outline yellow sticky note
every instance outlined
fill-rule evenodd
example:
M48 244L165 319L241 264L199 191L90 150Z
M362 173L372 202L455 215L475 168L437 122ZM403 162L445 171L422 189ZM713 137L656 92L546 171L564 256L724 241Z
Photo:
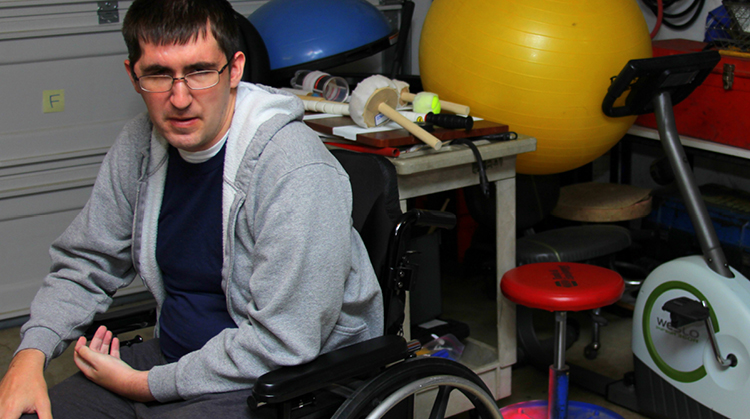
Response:
M65 101L64 89L58 90L43 90L43 112L46 113L60 112L64 111L65 107Z

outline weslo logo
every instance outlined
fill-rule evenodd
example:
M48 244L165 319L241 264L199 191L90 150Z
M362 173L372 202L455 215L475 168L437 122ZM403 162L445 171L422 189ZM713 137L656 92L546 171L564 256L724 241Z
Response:
M660 331L694 343L699 343L700 333L694 328L688 329L687 326L681 328L677 328L673 326L671 322L662 318L657 316L655 328Z
M570 266L564 265L558 265L559 270L555 269L550 270L552 276L555 281L556 286L561 287L569 288L578 286L570 269Z

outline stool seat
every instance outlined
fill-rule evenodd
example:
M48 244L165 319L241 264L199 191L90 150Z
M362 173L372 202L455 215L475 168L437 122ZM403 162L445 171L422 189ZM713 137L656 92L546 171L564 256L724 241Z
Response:
M612 270L597 266L578 263L546 262L523 265L510 270L503 275L501 282L501 291L510 300L523 306L550 311L579 311L595 309L612 304L620 299L624 291L624 282L621 276Z

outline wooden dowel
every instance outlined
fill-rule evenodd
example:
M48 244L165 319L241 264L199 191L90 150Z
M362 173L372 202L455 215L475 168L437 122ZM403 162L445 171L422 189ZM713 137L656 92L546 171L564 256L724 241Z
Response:
M377 110L404 128L416 137L436 150L439 150L442 146L442 142L434 136L403 116L397 111L385 103L379 103Z

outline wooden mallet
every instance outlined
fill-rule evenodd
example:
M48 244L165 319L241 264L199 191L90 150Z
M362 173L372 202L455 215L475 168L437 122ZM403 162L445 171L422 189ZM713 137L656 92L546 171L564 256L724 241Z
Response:
M383 116L395 122L416 137L438 151L443 146L441 141L402 115L395 109L398 105L399 99L399 93L393 86L391 80L383 76L375 75L360 82L352 93L349 108L349 113L353 121L358 125L364 127L375 127L387 121Z
M400 100L400 105L404 105L411 102L415 113L427 113L431 112L438 114L443 110L461 115L469 115L470 111L470 107L468 106L439 99L437 94L430 92L410 93L409 89L410 85L404 81L393 79L391 82L398 92Z

